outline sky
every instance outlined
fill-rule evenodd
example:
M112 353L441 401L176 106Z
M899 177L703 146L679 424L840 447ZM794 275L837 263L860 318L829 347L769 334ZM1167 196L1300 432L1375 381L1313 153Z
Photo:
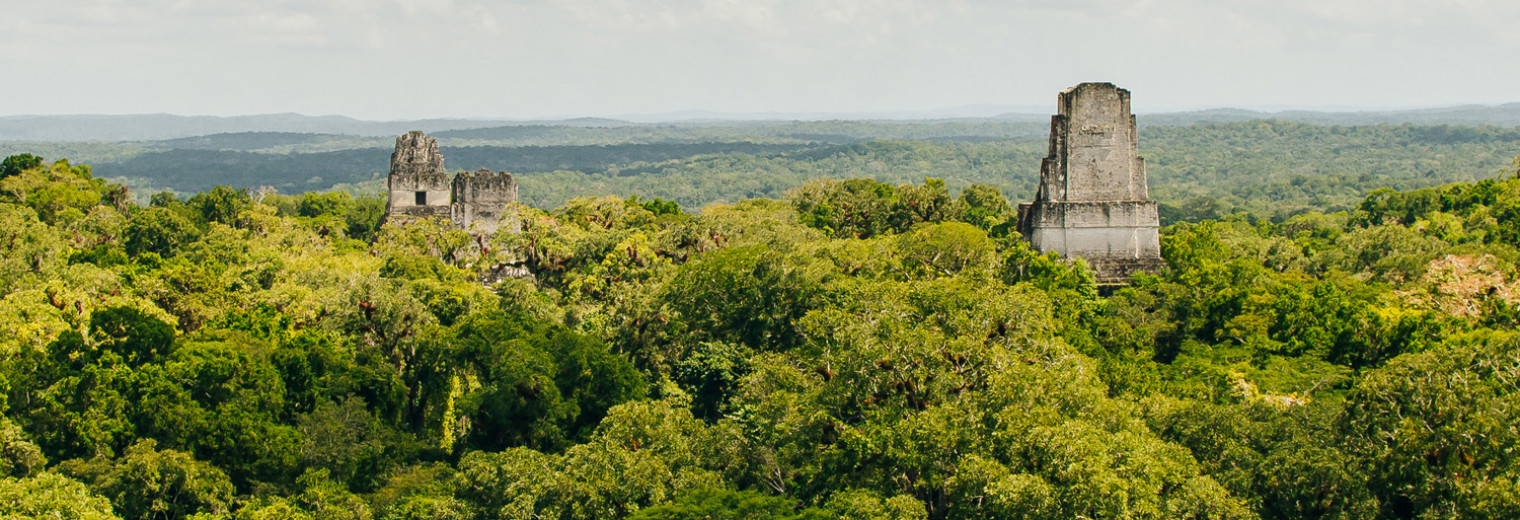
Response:
M733 114L845 114L930 112L975 105L970 111L1053 110L1057 92L1082 81L1110 81L1130 90L1137 113L1230 107L1265 109L1381 109L1520 102L1520 2L1513 0L243 0L0 0L0 115L169 113L187 115L295 113L386 120L448 117L509 119L630 116L699 111Z

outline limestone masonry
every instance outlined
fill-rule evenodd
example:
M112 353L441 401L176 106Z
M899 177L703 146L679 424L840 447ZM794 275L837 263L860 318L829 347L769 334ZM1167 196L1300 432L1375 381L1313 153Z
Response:
M1135 118L1130 111L1130 92L1109 83L1082 83L1058 94L1058 114L1052 117L1049 154L1042 162L1040 183L1034 202L1019 205L1019 231L1039 251L1055 251L1065 258L1083 258L1094 270L1100 284L1124 283L1133 272L1156 272L1163 266L1159 245L1159 216L1156 202L1150 200L1143 159L1138 156Z
M398 137L392 157L388 183L387 219L394 222L404 222L419 218L447 219L460 228L490 234L503 230L514 233L518 231L518 222L510 217L503 223L509 205L517 201L517 185L510 173L482 169L473 173L463 172L452 175L445 171L436 140L418 130Z

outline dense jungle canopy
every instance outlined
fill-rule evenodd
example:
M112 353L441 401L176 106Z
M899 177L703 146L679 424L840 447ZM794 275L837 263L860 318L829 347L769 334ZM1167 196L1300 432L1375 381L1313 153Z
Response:
M570 197L551 208L515 207L521 233L482 237L434 223L382 226L383 200L341 191L261 195L219 185L185 197L160 192L143 204L84 165L17 153L0 173L0 517L99 519L1011 519L1520 518L1520 272L1520 162L1498 177L1401 191L1347 186L1331 209L1306 203L1295 181L1241 182L1229 206L1180 205L1161 235L1167 270L1100 291L1086 266L1031 251L1014 231L1007 187L931 178L918 182L815 178L776 196L693 207L677 195ZM904 157L976 160L975 144L864 143L864 149L899 146ZM501 263L521 263L534 276L484 285L480 275ZM1157 153L1150 159L1199 179L1222 172L1177 166L1209 157ZM1409 172L1445 164L1489 164L1493 157L1410 158ZM1239 124L1239 134L1321 130ZM1272 160L1277 151L1250 149L1237 168ZM1389 170L1374 168L1344 178L1370 186ZM1508 137L1443 137L1487 147ZM1351 138L1384 140L1386 129ZM862 160L832 150L829 161Z

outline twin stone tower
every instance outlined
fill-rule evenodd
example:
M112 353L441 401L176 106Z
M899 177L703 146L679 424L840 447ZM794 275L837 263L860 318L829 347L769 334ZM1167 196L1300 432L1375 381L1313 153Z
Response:
M1052 116L1048 158L1043 159L1039 186L1034 202L1018 205L1018 231L1040 252L1056 252L1065 259L1083 258L1093 269L1100 284L1124 283L1135 272L1157 272L1162 266L1158 237L1159 221L1157 204L1149 199L1144 160L1138 156L1136 124L1130 108L1130 93L1109 83L1083 83L1059 93L1057 115ZM517 185L510 173L485 170L448 174L436 141L417 130L398 137L389 175L388 219L399 223L420 218L448 219L455 226L488 234L519 231L508 207L517 201Z
M510 173L481 169L475 172L459 172L451 175L443 166L443 158L436 140L419 131L412 131L397 138L388 179L387 221L402 223L421 218L446 219L455 226L492 235L504 227L514 233L518 231L517 220L508 214L510 205L517 202L518 186Z

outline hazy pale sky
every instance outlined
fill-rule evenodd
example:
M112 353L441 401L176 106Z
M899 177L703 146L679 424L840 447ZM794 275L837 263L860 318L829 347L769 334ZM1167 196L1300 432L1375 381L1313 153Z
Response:
M1220 107L1284 108L1413 107L1520 101L1520 0L1491 0L321 0L0 0L0 114L155 113L228 115L269 113L338 114L369 119L448 117L514 118L616 115L697 110L728 112L902 112L977 104L1053 107L1057 91L1081 81L1112 81L1132 91L1137 112Z

